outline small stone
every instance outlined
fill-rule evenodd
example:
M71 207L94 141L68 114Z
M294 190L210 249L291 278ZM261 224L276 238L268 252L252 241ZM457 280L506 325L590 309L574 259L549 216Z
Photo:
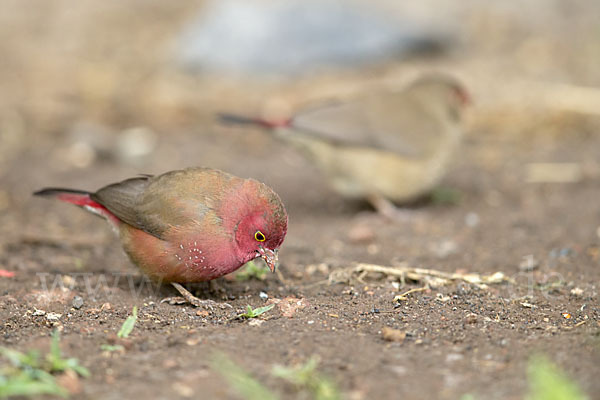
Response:
M118 138L117 143L118 151L123 159L133 158L145 156L150 154L155 150L158 140L158 135L154 131L147 127L135 127L123 131Z
M347 235L350 241L356 243L365 243L372 242L375 238L375 234L373 230L369 227L365 225L357 225L350 229Z
M441 293L437 293L436 296L436 300L440 302L447 302L451 300L452 299L448 296Z
M571 288L570 294L571 292L571 295L578 297L582 296L584 292L583 289L579 288L580 287L576 287L572 289Z
M478 214L474 212L469 212L465 217L465 223L468 227L472 228L477 226L480 222L480 218Z
M68 275L65 275L61 277L64 286L68 287L71 289L73 288L76 282L74 278Z
M283 317L291 318L300 310L304 309L309 303L303 298L298 298L291 296L282 299L281 300L277 299L272 300L277 306L281 312Z
M524 256L520 264L519 265L519 269L522 271L526 272L535 270L539 265L539 263L535 258L533 255L526 255L528 256Z
M458 252L458 246L456 242L450 239L445 239L440 242L436 243L432 243L429 247L430 251L439 258L445 258L449 256Z
M53 313L55 312L51 312L46 314L46 319L50 321L58 321L62 315L63 314Z
M269 298L268 294L263 291L262 290L259 294L259 296L260 298L265 300Z
M181 382L174 382L171 387L172 387L173 391L182 397L188 398L193 396L194 392L193 388Z
M367 250L368 254L373 255L378 254L380 250L380 247L376 244L372 243L367 246Z
M199 316L203 317L207 317L209 316L209 312L206 310L202 309L197 311L196 310L196 315Z
M473 324L477 322L478 318L478 315L473 313L471 313L466 317L465 322L469 324Z
M95 149L89 144L84 142L75 142L68 147L64 158L73 166L79 168L84 168L88 167L96 160L97 156Z
M74 395L78 394L82 392L82 386L81 381L79 377L75 371L71 369L68 369L63 373L57 377L57 381L61 387L65 388L69 393L69 394Z
M78 310L79 309L83 306L84 302L83 298L79 296L74 296L73 300L72 301L72 306L73 308Z
M397 375L402 376L407 375L405 374L409 371L408 370L405 366L399 365L394 365L389 367L389 369Z
M253 326L258 326L262 325L265 321L261 319L255 318L254 318L249 321L248 325Z
M32 316L44 316L46 313L46 311L38 309L34 309L36 310L32 313Z
M186 345L191 346L195 346L201 342L203 340L199 337L194 337L196 338L191 338L186 340Z
M403 342L406 336L406 332L388 327L384 327L382 330L382 337L385 341L396 342Z
M449 363L453 363L461 360L465 357L462 354L458 353L448 353L446 357L446 362Z

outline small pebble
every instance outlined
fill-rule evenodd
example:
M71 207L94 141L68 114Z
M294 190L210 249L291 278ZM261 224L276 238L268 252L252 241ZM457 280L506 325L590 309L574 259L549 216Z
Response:
M79 296L74 296L73 300L72 301L72 306L73 308L78 310L79 309L83 306L84 302L83 298Z
M367 246L367 250L368 254L373 255L378 254L380 250L380 247L376 244L372 243Z
M181 382L174 382L171 386L171 387L175 393L182 397L189 398L193 396L194 396L194 389L186 384L185 384Z
M471 212L469 212L465 217L465 223L468 227L472 228L477 226L480 222L480 218L477 213Z
M465 357L461 354L457 353L451 353L446 355L446 361L447 363L451 363L459 361L463 359Z
M123 131L119 136L117 141L117 145L119 153L123 159L140 157L151 154L156 148L158 141L158 135L154 131L147 127L135 127Z
M478 318L477 314L471 313L466 317L465 321L466 323L473 324L477 322Z
M579 288L580 287L576 287L572 289L571 288L570 294L571 292L571 295L578 297L582 296L584 292L583 289Z
M354 243L367 243L372 242L375 238L375 232L369 227L365 225L357 225L350 229L350 230L347 234L349 240Z
M406 336L406 332L388 327L384 327L382 330L382 337L385 341L396 342L403 342Z
M259 296L260 298L265 300L269 298L268 294L263 291L262 290L259 294Z
M209 312L206 310L203 309L196 311L196 315L198 316L205 317L209 316Z
M63 314L53 313L55 312L51 312L46 314L46 319L50 321L55 321L59 320L62 315Z
M265 321L261 319L254 318L250 320L248 324L250 326L258 326L262 325Z
M525 256L524 256L520 264L519 265L519 269L526 272L535 270L539 265L539 263L535 258L533 255L527 255Z

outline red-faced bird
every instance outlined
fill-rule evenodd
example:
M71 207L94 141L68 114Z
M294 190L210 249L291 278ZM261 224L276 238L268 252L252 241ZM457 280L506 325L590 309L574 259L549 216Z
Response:
M190 168L169 172L156 176L139 176L106 186L95 192L56 188L46 188L33 194L52 198L74 204L105 218L118 233L124 249L133 263L153 280L170 283L191 303L197 306L212 306L215 302L197 299L180 284L212 280L235 271L247 262L258 257L263 258L271 271L275 270L278 259L278 250L286 236L288 217L286 211L278 195L266 185L252 179L243 179L218 170L207 168Z

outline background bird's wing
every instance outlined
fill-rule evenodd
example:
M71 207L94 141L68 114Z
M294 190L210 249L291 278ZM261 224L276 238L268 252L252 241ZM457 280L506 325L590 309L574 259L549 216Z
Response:
M371 125L367 115L364 112L364 108L361 101L351 101L347 102L332 102L304 110L295 115L291 124L295 128L313 135L325 140L360 146L372 146Z
M336 143L352 146L362 146L388 150L409 157L418 157L427 152L430 142L437 134L434 121L428 116L421 103L415 102L399 93L393 92L380 92L373 95L345 102L332 103L300 112L294 118L292 123L294 128L311 135Z

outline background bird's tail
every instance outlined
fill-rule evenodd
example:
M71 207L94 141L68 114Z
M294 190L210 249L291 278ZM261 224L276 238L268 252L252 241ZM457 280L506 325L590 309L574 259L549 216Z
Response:
M242 116L233 114L225 113L217 113L218 120L222 123L226 124L249 125L253 125L269 129L272 129L291 126L292 119L288 119L277 121L271 121L258 118Z

